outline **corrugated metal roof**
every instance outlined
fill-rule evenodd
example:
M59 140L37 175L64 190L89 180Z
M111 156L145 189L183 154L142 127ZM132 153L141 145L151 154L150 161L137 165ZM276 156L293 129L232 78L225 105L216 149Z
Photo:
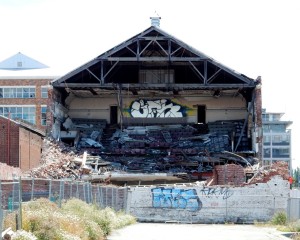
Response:
M49 67L41 63L36 60L29 57L19 52L19 53L16 54L0 62L0 69L6 70L10 70L15 71L19 70L36 69L47 68Z

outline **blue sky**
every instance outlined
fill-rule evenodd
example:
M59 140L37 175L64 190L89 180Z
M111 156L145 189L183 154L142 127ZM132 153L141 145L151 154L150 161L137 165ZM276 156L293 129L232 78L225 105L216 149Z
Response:
M286 112L285 118L294 122L292 127L293 137L293 165L300 165L300 154L296 151L299 143L299 126L297 102L299 76L300 36L299 32L300 14L300 2L296 0L201 0L175 0L169 1L154 0L150 1L134 0L112 0L108 1L94 0L0 0L0 24L1 28L0 49L0 61L21 52L51 67L40 74L45 75L62 75L76 68L109 49L146 29L150 26L150 17L155 15L155 10L161 17L161 28L165 31L225 65L252 78L262 77L263 106L269 111ZM2 71L0 75L9 74Z

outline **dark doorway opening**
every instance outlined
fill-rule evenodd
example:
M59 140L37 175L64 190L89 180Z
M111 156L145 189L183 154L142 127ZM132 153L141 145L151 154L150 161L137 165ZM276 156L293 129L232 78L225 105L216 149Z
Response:
M110 106L110 124L117 124L118 122L118 106Z
M204 105L198 105L197 108L197 123L200 123L205 124L206 122L206 106Z

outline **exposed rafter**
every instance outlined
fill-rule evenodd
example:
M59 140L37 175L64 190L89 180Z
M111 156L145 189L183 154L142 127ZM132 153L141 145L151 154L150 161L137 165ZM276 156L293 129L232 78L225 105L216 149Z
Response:
M187 85L205 89L218 87L219 88L233 87L242 88L255 87L255 81L244 75L240 74L225 66L217 62L213 59L193 48L176 38L168 34L159 28L152 25L150 28L109 50L87 63L62 77L57 79L52 82L53 86L58 87L65 87L65 83L72 87L83 87L81 85L99 88L109 87L109 83L119 83L139 85L140 88L150 88L152 85L139 84L139 80L135 80L139 75L139 69L166 69L172 69L177 81L173 83L178 86L182 84L181 88L185 88ZM187 77L187 82L183 79L178 81L176 76ZM118 75L118 71L124 71L126 68L126 75ZM185 72L190 70L190 74ZM163 87L163 84L158 86ZM90 76L88 78L87 72Z

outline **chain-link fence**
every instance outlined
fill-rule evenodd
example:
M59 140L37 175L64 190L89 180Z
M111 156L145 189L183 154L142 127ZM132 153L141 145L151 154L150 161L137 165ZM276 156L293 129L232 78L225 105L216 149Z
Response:
M21 228L22 217L21 210L22 203L40 198L47 198L61 206L62 202L72 198L76 198L88 203L93 203L102 208L111 207L117 211L126 209L127 199L127 187L117 187L108 185L92 184L89 182L78 181L63 179L59 180L47 179L20 178L9 181L0 181L0 202L1 206L0 211L0 234L2 231L3 221L6 214L15 211L20 211L16 220L18 228ZM1 240L1 233L0 238Z

